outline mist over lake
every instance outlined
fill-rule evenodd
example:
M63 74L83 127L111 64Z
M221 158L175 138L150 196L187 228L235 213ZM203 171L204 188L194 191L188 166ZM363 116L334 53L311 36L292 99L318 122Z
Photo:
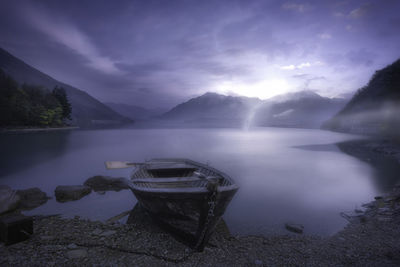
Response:
M108 170L104 169L104 162L110 160L125 160L135 162L142 162L149 159L166 157L189 158L209 165L227 173L237 182L240 188L223 217L233 234L258 234L285 233L284 224L288 222L302 223L305 227L305 233L321 235L330 235L342 229L347 222L339 214L343 211L352 211L387 189L381 186L384 182L368 164L340 151L335 143L358 139L359 136L318 130L274 128L254 128L249 130L235 129L154 129L82 130L20 134L0 134L0 143L2 148L0 182L16 189L23 189L37 186L49 195L54 196L55 186L82 184L88 178L95 175L107 175L115 177L128 177L132 169ZM54 198L41 207L25 213L30 214L62 214L70 217L77 215L94 220L105 220L133 207L137 201L129 189L118 192L107 192L102 195L94 192L78 201L63 203L56 202Z

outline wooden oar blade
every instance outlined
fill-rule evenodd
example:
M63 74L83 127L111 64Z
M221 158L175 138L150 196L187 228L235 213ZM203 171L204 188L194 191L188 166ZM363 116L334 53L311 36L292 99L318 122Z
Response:
M133 163L125 161L106 161L105 164L106 168L109 169L119 169L124 168L135 167L136 164L137 166L137 163Z

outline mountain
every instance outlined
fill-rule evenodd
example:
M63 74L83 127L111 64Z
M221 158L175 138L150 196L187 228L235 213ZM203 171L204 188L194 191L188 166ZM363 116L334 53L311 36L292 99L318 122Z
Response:
M130 105L126 104L118 103L105 102L106 105L115 111L124 116L131 119L136 120L146 120L160 115L164 113L166 111L163 109L149 109L138 106Z
M343 109L334 117L324 124L324 128L337 131L366 134L375 135L392 136L390 137L400 138L400 59L390 65L378 71L373 75L368 84L360 89Z
M331 98L323 97L314 92L307 90L293 93L282 94L266 100L257 109L253 121L253 125L264 126L292 127L305 128L320 128L324 121L336 114L345 104L348 100L340 98Z
M224 127L241 127L250 114L253 107L259 104L261 100L257 98L253 98L234 96L227 96L209 92L198 97L193 98L188 101L178 105L159 117L162 119L172 121L179 121L180 123L192 125L217 126Z
M311 91L301 91L303 92L290 93L277 96L263 101L257 98L253 98L234 96L227 96L214 93L207 93L203 95L192 99L175 107L160 117L165 120L178 121L187 124L192 124L212 126L232 126L237 127L250 126L266 126L289 127L312 128L319 128L323 122L338 112L345 104L347 100L341 99L332 99L323 97Z
M69 85L56 80L23 62L6 51L0 48L0 68L14 79L20 84L26 83L27 84L42 86L51 90L56 86L63 87L72 106L72 123L81 127L106 126L110 126L119 125L132 122L130 119L124 117L102 103L85 92Z

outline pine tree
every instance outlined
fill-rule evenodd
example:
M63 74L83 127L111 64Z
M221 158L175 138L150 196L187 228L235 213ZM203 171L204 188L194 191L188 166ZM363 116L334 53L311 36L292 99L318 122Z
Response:
M65 119L71 119L71 116L72 108L64 88L56 86L53 90L52 93L57 100L58 100L61 105L62 109L62 118Z

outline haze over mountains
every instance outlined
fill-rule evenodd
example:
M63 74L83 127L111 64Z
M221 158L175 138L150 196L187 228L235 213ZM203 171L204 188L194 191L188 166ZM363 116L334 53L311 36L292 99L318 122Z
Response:
M115 111L124 116L131 119L136 120L147 120L158 116L164 113L165 111L166 110L161 108L157 109L148 109L143 107L132 105L125 104L121 103L116 103L107 102L103 103L105 104Z
M0 48L0 68L14 79L20 84L24 83L41 86L51 90L56 86L63 87L66 91L69 100L72 106L72 123L81 127L91 127L119 125L132 122L129 118L124 117L102 103L85 92L69 85L56 80L23 62L6 51Z
M338 131L365 134L378 135L400 138L400 59L390 65L376 72L372 77L367 85L359 90L345 107L333 118L324 124L324 128Z
M189 124L209 126L219 126L223 127L228 126L240 126L247 118L251 110L261 102L261 100L257 98L253 98L233 96L227 96L210 92L195 98L193 98L173 108L161 116L162 119L172 121L178 121L185 124Z
M259 126L293 127L304 128L320 128L323 122L335 115L346 103L348 99L340 98L333 98L323 97L312 91L307 90L298 92L281 95L271 98L263 102L263 104L258 107L255 115L253 124Z
M0 48L0 69L21 84L25 83L44 87L52 90L56 85L64 88L72 105L72 123L81 127L120 125L132 122L132 120L152 120L161 125L172 124L183 126L226 127L261 126L291 127L306 128L320 128L322 124L324 128L337 131L390 136L400 136L400 74L400 60L375 73L366 87L360 89L348 104L346 98L331 98L323 97L312 91L303 91L281 95L265 100L240 96L228 96L215 93L208 93L191 99L176 106L164 114L162 109L150 109L126 104L112 103L103 104L85 92L64 83L58 81L32 67Z
M229 126L233 127L254 126L268 126L289 127L312 128L319 128L323 122L330 118L340 110L345 104L347 100L340 98L334 98L334 99L323 97L311 91L303 91L294 93L280 95L263 101L257 98L252 98L237 96L227 96L214 93L207 93L203 95L192 99L175 107L161 116L162 119L190 125L217 126Z

